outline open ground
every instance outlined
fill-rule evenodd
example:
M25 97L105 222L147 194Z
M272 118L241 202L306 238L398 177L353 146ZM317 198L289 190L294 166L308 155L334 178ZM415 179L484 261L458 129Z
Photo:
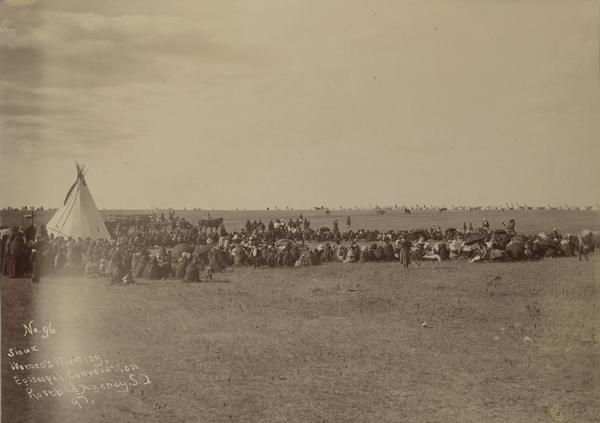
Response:
M44 279L38 287L25 280L2 280L2 379L3 421L85 422L197 422L201 421L328 422L348 421L361 422L600 422L598 322L600 259L597 255L587 263L569 258L520 263L473 264L462 261L428 263L405 270L395 263L334 264L298 269L264 269L242 268L216 275L216 282L188 284L174 281L141 281L133 286L111 286L106 279L86 280L82 278ZM122 393L108 392L88 394L93 403L80 410L65 397L36 400L27 397L23 387L17 387L7 361L7 349L35 344L45 352L34 352L32 361L74 353L97 354L113 362L134 363L151 379L151 384ZM52 323L56 333L43 340L40 335L23 337L23 324L30 321ZM86 383L103 380L92 375Z

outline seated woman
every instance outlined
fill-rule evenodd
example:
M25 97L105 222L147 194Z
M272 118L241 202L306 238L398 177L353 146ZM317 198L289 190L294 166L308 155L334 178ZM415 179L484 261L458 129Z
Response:
M433 260L442 261L442 259L438 253L438 248L437 244L436 244L432 246L428 244L424 244L424 253L422 256L423 259L428 260Z
M368 247L364 246L361 249L361 253L360 255L359 262L366 262L370 261L370 252Z
M144 272L144 277L150 280L157 280L161 279L161 273L159 263L158 265L158 260L156 256L154 256L149 262Z
M320 250L317 248L316 248L312 250L311 265L320 265L322 261L321 258L322 250Z
M99 262L98 269L99 276L100 275L106 275L107 261L105 258L101 258Z
M377 261L382 261L384 257L384 249L382 245L377 245L374 251L374 260Z
M460 257L462 248L462 241L455 239L450 242L448 246L450 257L452 259L456 259Z
M346 257L344 261L346 263L354 263L358 261L360 257L360 251L359 247L355 244L353 243L348 250L346 254Z
M111 270L111 283L114 284L118 284L122 282L122 279L124 275L124 271L121 260L120 260L118 255L116 260L112 259L114 260Z
M133 276L137 278L142 277L144 273L144 271L149 261L149 258L147 252L144 251L137 254L140 254L133 272Z
M194 257L187 265L184 276L183 281L186 282L198 282L200 281L198 264L197 265L197 261Z
M312 263L312 252L306 247L303 248L305 249L301 252L299 257L295 264L296 267L305 266L310 266Z
M445 242L441 242L436 245L437 247L437 252L440 257L441 261L448 260L450 255L449 251Z
M336 248L336 259L341 262L344 261L347 253L347 249L342 244L338 244Z
M190 261L188 254L189 253L183 253L179 260L177 264L175 275L176 279L180 280L184 279L187 267Z
M160 275L159 279L165 279L169 277L171 273L172 269L171 262L171 257L170 253L167 253L163 247L161 250L157 260L160 271L159 270Z

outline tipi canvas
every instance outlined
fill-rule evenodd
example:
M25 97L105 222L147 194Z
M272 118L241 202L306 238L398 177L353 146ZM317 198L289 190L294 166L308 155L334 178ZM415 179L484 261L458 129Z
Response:
M77 171L77 179L68 192L63 205L54 215L46 225L49 234L65 238L74 238L109 239L110 235L92 197L85 180L83 167L76 163Z

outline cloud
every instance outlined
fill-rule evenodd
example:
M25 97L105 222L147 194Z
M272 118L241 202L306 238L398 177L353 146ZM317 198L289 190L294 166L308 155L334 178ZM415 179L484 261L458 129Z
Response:
M0 102L0 127L2 131L2 153L9 157L24 154L30 158L37 156L67 157L72 155L74 150L79 150L78 157L101 153L104 150L111 151L110 147L133 140L143 129L138 108L143 104L144 90L129 87L127 94L119 93L119 89L96 88L84 89L41 88L19 89L10 88L14 99L22 99L8 102Z
M242 60L243 56L227 46L206 35L197 24L184 18L161 15L131 15L112 17L88 13L53 12L41 10L17 9L0 17L0 125L3 135L2 147L3 154L69 155L74 148L93 154L99 149L131 140L143 129L144 114L142 110L152 101L158 103L166 95L173 95L165 82L205 71L207 64L233 63Z
M11 84L0 85L0 93L3 93L0 97L0 116L10 116L33 115L41 113L40 106L42 97L30 89L18 87Z
M16 7L26 7L36 3L36 0L4 0L4 2L7 6Z
M10 65L4 65L2 71L3 79L43 83L29 74L33 72L44 72L43 86L85 85L89 86L116 85L130 81L159 80L169 75L169 60L190 59L196 67L203 64L238 61L243 57L228 47L213 40L202 31L198 24L179 17L135 15L113 17L91 14L40 11L36 13L13 14L10 18L0 20L0 55L6 58Z

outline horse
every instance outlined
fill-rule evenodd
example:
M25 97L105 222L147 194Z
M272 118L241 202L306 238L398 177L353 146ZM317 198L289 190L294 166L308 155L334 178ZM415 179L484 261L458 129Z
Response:
M596 249L600 249L600 231L594 231L585 229L580 231L577 236L578 242L579 262L582 258L582 254L587 261L588 259L587 254L588 250L594 251Z
M382 208L377 208L375 211L376 215L378 216L382 216L386 214L386 210Z
M204 229L205 233L207 228L210 228L210 232L212 233L214 227L215 230L219 228L219 226L221 226L223 222L223 217L218 217L220 218L210 219L203 219L199 220L198 225L199 229Z

